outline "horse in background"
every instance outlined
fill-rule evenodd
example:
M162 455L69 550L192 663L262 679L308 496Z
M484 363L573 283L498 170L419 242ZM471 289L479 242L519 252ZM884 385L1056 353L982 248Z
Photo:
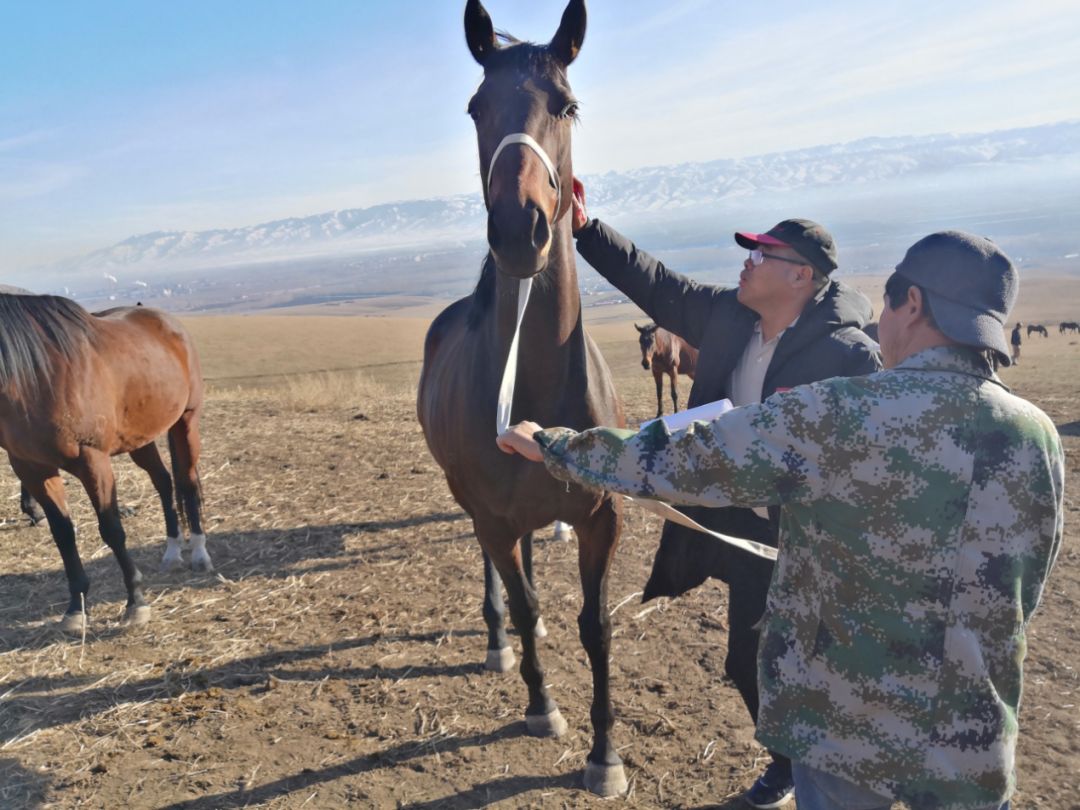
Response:
M670 388L673 405L673 412L678 412L679 408L677 383L680 372L694 380L699 351L677 335L650 323L643 327L634 324L639 334L639 343L642 353L642 365L645 370L652 370L656 386L657 408L657 418L663 415L663 401L662 396L663 378L666 374L670 379Z
M142 589L142 576L127 551L110 457L125 452L150 475L163 504L168 538L163 564L169 566L181 560L180 516L173 504L173 486L191 535L193 569L212 571L200 518L201 490L196 467L201 446L198 425L203 402L203 386L198 358L191 338L177 320L163 312L143 307L115 308L93 316L70 299L53 296L0 294L0 446L8 452L10 464L29 495L41 505L62 559L71 597L60 626L67 632L81 632L86 626L85 604L90 582L81 563L60 469L81 481L97 515L100 534L117 558L128 594L124 621L136 625L149 621L150 609ZM153 440L167 431L172 463L171 477Z
M609 690L611 624L607 604L607 577L621 529L621 499L554 480L543 467L499 451L494 440L500 384L515 333L520 279L536 279L520 326L517 375L510 422L526 419L581 430L600 425L626 425L605 361L584 329L569 214L572 187L571 134L577 106L565 72L578 53L585 33L586 15L584 0L570 0L556 34L547 46L524 43L505 36L498 42L492 22L479 0L468 0L465 11L466 40L473 57L484 69L484 79L467 107L476 127L489 248L475 292L449 306L433 322L426 337L417 412L430 451L443 470L454 498L472 518L475 534L486 556L484 616L488 627L488 660L503 661L507 643L499 578L505 582L512 617L522 643L521 674L527 686L526 728L533 736L561 736L568 727L547 689L535 638L540 605L531 578L531 533L557 519L571 523L577 535L583 604L577 623L593 672L593 744L586 761L585 787L605 797L625 792L627 785L621 759L610 737L614 719Z
M1080 323L1074 322L1061 322L1059 325L1059 334L1065 334L1069 332L1073 332L1080 333Z
M1044 337L1048 337L1049 334L1045 326L1034 324L1028 324L1026 328L1027 336L1029 337L1035 333L1041 334Z

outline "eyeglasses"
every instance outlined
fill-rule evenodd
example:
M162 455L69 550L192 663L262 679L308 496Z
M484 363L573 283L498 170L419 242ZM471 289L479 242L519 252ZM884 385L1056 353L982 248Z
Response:
M754 266L759 266L764 263L765 259L769 258L788 263L799 265L809 265L805 260L797 260L784 257L773 254L766 253L759 249L749 250L749 259Z

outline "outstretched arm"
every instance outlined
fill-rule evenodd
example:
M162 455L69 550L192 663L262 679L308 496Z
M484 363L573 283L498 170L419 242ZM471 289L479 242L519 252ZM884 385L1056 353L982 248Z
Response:
M629 297L660 326L682 337L694 346L700 346L706 327L720 298L725 295L733 297L735 292L717 286L700 284L683 275L670 270L661 262L636 246L612 228L596 219L588 219L584 199L584 189L575 177L573 212L573 227L579 253L603 276Z

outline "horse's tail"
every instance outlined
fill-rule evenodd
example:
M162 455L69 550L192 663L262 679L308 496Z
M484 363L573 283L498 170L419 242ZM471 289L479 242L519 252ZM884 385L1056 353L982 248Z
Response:
M167 440L171 463L174 488L175 507L177 512L182 529L186 533L189 527L180 484L181 479L177 456L177 450L174 437L171 429L167 435Z
M189 524L181 484L181 473L178 461L178 453L173 433L170 429L167 435L168 446L170 455L174 488L175 506L182 529L186 535L189 529ZM197 489L197 496L201 501L201 481Z

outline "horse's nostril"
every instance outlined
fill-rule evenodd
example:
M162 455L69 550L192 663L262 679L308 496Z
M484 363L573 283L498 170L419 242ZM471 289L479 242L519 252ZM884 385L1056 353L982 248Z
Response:
M532 245L537 250L543 250L548 244L551 238L551 234L546 214L538 208L534 208L533 212Z

